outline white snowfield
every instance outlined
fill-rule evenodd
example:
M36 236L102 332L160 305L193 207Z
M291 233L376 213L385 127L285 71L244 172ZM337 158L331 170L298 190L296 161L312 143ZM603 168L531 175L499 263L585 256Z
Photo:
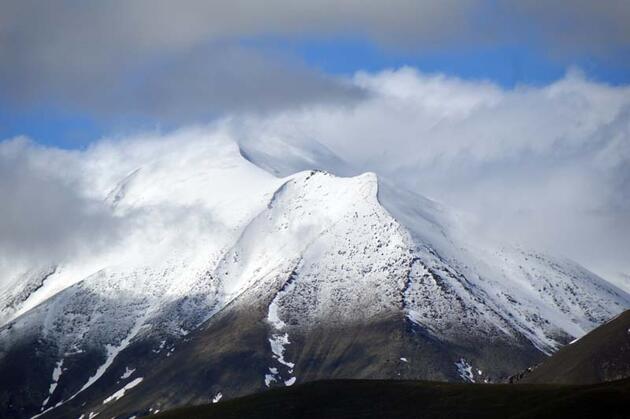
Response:
M260 378L268 385L274 382L290 385L299 379L299 371L292 372L293 363L282 355L294 328L308 329L326 322L339 324L363 321L398 312L442 339L456 341L460 335L474 333L490 339L512 340L519 333L547 354L630 306L630 296L573 262L513 246L484 242L470 235L457 217L431 200L397 188L371 173L342 178L323 171L302 171L280 178L271 173L312 165L343 164L338 160L316 163L318 156L331 157L325 152L291 150L289 161L260 151L261 145L238 144L226 135L204 136L201 131L186 131L160 139L101 144L80 158L85 170L84 194L106 201L112 217L124 227L125 234L102 251L60 261L53 267L30 267L3 282L4 287L21 290L21 295L0 293L0 327L12 321L12 328L0 328L0 353L25 334L38 333L57 342L60 360L88 347L102 347L109 356L82 389L89 388L133 339L152 334L183 336L255 285L272 296L268 319L272 333L268 338L275 357L269 374ZM284 167L274 170L280 160Z

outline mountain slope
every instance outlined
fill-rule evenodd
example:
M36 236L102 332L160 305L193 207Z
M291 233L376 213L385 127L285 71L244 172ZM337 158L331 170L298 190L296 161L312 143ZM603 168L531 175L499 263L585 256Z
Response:
M617 380L630 377L630 310L628 310L574 342L562 348L523 377L519 382L528 383L557 383L586 384Z
M272 170L280 157L246 149L224 136L208 138L182 133L161 141L177 143L177 155L162 152L175 148L170 144L140 141L109 150L96 150L86 159L84 192L101 198L125 233L119 240L100 252L60 261L53 267L35 267L7 281L16 291L0 307L4 320L0 329L0 376L12 378L0 383L0 412L3 417L29 417L37 413L52 417L98 413L110 416L132 412L148 412L185 404L201 404L221 394L224 400L271 387L329 378L418 378L451 381L496 381L519 371L630 306L630 296L575 263L517 247L488 243L469 234L456 215L430 200L400 189L370 173L343 178L321 171L302 171L279 178L260 167L278 174L326 159L315 166L332 168L344 163L316 150L289 153L281 169Z

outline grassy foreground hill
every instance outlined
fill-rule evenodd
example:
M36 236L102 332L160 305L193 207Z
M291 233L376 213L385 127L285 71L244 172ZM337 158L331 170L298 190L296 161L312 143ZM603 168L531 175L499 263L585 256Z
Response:
M341 380L312 382L292 387L276 389L253 395L221 402L217 404L183 408L159 414L156 419L223 419L249 418L253 419L270 418L278 419L319 418L479 418L572 418L629 418L630 380L626 379L614 382L584 386L562 385L457 384L415 381Z
M519 382L526 383L587 384L617 380L630 377L630 310L628 310L606 323L600 326L573 343L562 348L552 356L545 360L530 372L526 373Z

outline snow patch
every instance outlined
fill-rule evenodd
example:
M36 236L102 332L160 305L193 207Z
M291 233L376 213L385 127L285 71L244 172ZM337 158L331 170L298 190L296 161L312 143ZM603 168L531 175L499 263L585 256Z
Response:
M278 303L275 298L269 306L268 316L268 320L271 325L277 330L282 330L286 325L286 323L280 319L279 314L279 307Z
M122 388L103 401L103 405L112 401L116 401L123 397L127 391L133 388L139 384L143 381L143 377L138 377L132 381L127 384Z
M128 367L126 367L125 371L120 377L120 379L124 379L123 380L128 378L134 373L136 369L135 368L131 369Z
M266 388L267 387L270 387L271 383L276 382L277 382L275 375L269 374L265 374L265 379L264 379Z
M288 332L283 334L274 334L269 340L274 358L280 363L290 368L293 368L295 364L288 361L284 358L285 346L290 344Z
M52 382L49 387L49 393L48 397L44 400L42 404L41 409L43 411L58 384L59 379L62 373L62 368L64 360L62 359L57 362L52 374Z
M221 400L223 396L221 392L219 392L215 394L212 399L212 404L217 403Z
M475 381L472 369L472 367L464 358L460 358L460 360L455 363L458 373L460 377L463 381L468 382L474 383Z
M294 282L295 278L294 273L292 273L282 289L277 294L269 306L267 319L269 323L275 331L269 339L273 358L279 363L287 367L289 374L293 374L293 369L295 364L285 359L285 354L286 346L290 344L289 335L287 332L281 333L287 326L285 322L281 320L279 313L279 301L283 295L291 291L295 286ZM278 382L283 380L280 371L276 368L269 368L270 374L265 374L265 384L268 388L272 382ZM292 385L297 378L291 377L283 382L287 386Z
M278 382L279 373L278 369L274 367L270 367L269 370L270 374L266 374L265 377L265 386L270 388L270 384L274 382Z
M160 343L159 347L157 349L153 349L152 352L155 353L160 353L163 348L165 347L166 341L167 340L162 340Z

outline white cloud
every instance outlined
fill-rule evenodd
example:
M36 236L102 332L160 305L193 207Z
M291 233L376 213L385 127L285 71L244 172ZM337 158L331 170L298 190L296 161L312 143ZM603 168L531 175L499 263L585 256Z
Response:
M372 170L416 191L475 214L483 231L563 252L605 275L616 275L617 271L629 271L630 235L630 87L615 87L587 80L579 71L571 71L562 79L545 87L520 86L510 91L488 82L466 81L441 75L426 75L409 68L375 74L359 73L354 82L370 93L370 98L351 108L323 106L305 111L287 112L268 118L248 121L249 129L262 138L313 138L330 148L359 171Z
M101 250L120 238L123 232L123 224L112 216L102 199L91 199L83 190L81 153L63 151L39 146L24 138L17 138L0 143L0 195L2 199L0 210L0 285L7 279L5 274L25 268L40 268L60 261L71 255L78 256Z
M0 209L0 247L5 254L53 254L120 240L121 222L102 210L102 197L112 186L144 161L163 154L191 153L200 156L213 153L212 143L203 139L208 134L227 133L240 141L255 145L258 153L277 154L276 160L264 157L282 172L314 165L345 173L371 170L404 186L475 215L480 232L529 243L564 253L607 277L630 270L630 160L630 87L613 87L587 80L578 72L571 72L563 79L544 87L521 86L509 91L488 82L465 81L440 75L427 75L408 68L374 74L358 73L352 83L370 93L367 98L351 107L335 104L321 104L291 111L276 111L257 117L238 114L187 135L170 137L166 142L160 134L96 143L86 151L63 151L41 147L19 140L0 143L0 192L12 201ZM327 151L317 149L315 142L321 143L342 158L336 160ZM139 223L143 218L129 218L124 223ZM303 163L291 164L291 160L300 158Z

